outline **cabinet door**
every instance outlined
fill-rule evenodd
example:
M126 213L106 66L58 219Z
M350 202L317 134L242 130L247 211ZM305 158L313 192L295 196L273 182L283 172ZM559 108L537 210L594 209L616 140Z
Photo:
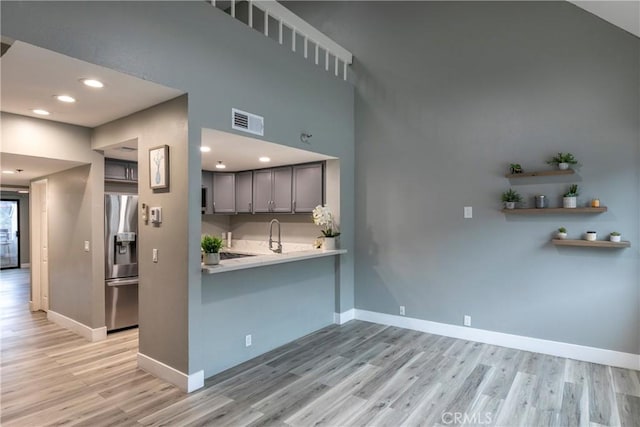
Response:
M263 170L257 170L253 172L253 212L270 212L271 205L272 181L271 175L272 173L270 169Z
M293 166L293 213L307 213L312 212L315 207L323 204L323 163L318 163L314 164Z
M213 209L213 173L209 171L202 171L202 214L213 214Z
M252 211L253 174L250 170L246 172L240 172L235 174L235 191L236 213L251 213Z
M105 165L104 176L106 180L126 180L127 175L126 170L126 162L117 160L109 159L105 159Z
M138 170L137 163L135 162L129 162L127 166L128 166L129 170L128 174L129 180L137 182L138 180Z
M272 178L273 182L272 189L272 212L284 213L292 211L292 167L283 167L281 168L272 169Z
M213 173L213 213L219 214L223 213L227 214L231 213L235 213L235 173Z

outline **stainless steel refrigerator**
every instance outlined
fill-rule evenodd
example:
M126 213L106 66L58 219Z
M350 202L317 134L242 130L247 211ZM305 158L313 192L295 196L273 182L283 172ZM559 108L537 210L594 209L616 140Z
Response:
M138 325L138 251L137 244L138 230L137 209L138 195L108 194L105 197L105 282L106 323L107 331L115 330Z

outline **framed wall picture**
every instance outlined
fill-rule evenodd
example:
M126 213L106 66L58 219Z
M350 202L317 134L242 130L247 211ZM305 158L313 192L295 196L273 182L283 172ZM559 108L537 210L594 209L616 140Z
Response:
M169 189L169 145L163 145L149 149L149 153L150 189Z

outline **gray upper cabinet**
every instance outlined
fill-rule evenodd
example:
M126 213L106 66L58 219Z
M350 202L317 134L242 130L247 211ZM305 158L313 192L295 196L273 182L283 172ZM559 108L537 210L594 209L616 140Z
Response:
M293 166L293 213L311 213L315 207L323 204L324 197L323 178L323 163L313 163L315 164L299 165Z
M235 195L236 213L252 213L253 211L252 201L253 185L253 171L246 171L244 172L239 172L235 174Z
M235 173L213 173L213 214L232 214L236 212L235 183Z
M202 193L201 198L202 214L213 214L213 173L209 171L202 171Z
M105 161L105 167L104 174L105 180L128 182L138 182L137 163L122 160L106 158Z
M280 168L257 170L253 172L253 211L257 213L263 212L284 213L288 213L292 211L292 167L282 167Z

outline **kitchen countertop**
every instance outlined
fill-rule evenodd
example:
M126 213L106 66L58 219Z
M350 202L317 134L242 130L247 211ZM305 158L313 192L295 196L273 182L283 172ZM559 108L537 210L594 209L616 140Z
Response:
M335 250L310 249L308 250L292 251L281 254L255 254L255 256L225 260L221 260L219 265L206 265L202 264L202 273L207 275L237 270L259 267L302 260L343 254L348 252L343 249ZM229 250L229 252L243 253L244 251Z

